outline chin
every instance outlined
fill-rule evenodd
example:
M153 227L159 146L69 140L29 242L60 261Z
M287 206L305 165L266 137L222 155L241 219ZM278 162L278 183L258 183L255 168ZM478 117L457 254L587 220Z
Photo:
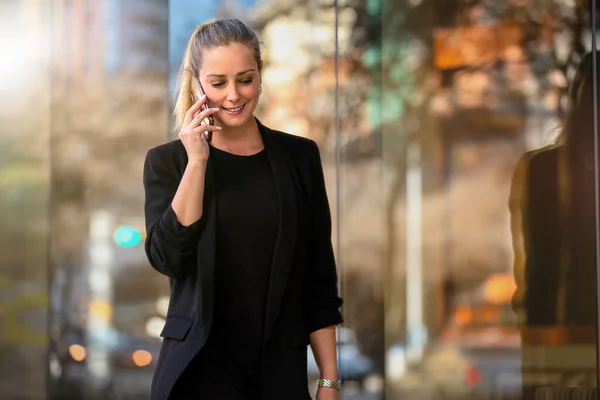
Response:
M253 113L254 109L244 110L243 115L235 116L223 115L222 118L218 118L218 121L225 127L240 127L250 123L253 123L254 119L254 115Z
M223 127L240 127L248 124L252 121L253 121L255 116L251 115L243 118L223 118L225 119L219 121L222 126L223 124Z

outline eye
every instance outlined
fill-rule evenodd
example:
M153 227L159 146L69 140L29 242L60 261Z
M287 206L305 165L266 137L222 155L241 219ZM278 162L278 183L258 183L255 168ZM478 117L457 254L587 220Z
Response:
M225 84L222 82L215 82L210 84L212 85L212 86L216 88L221 87Z
M249 78L250 79L244 79L239 82L242 84L249 84L253 82L253 79Z

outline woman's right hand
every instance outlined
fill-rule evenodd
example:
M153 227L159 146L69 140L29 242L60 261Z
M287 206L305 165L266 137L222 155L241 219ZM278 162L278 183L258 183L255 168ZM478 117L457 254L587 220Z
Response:
M206 132L211 131L216 131L221 130L221 126L213 126L203 123L204 119L218 111L218 108L211 108L201 111L201 106L207 102L206 96L202 96L186 113L181 131L179 133L179 137L186 150L188 158L188 162L198 161L206 163L209 155L209 146L206 137Z

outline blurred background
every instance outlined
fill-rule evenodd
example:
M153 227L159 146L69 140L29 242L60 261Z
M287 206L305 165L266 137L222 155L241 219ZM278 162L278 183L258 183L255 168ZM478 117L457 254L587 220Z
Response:
M338 333L343 399L518 399L525 383L597 387L596 328L590 339L569 343L559 329L548 328L537 349L553 373L525 373L519 316L512 308L514 252L510 226L509 194L515 166L523 153L550 145L559 133L567 85L581 56L592 48L590 3L578 0L4 0L0 2L1 83L0 132L0 399L147 399L168 303L168 280L151 269L144 254L142 166L147 149L173 139L170 129L174 82L190 33L197 24L214 17L237 17L253 26L264 43L263 95L256 115L268 126L316 140L321 150L335 226L333 238L338 262L345 323ZM307 368L312 380L319 374L311 356Z

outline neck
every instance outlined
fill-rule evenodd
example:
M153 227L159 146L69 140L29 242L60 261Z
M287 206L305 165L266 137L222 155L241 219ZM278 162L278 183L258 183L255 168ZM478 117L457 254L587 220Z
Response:
M256 120L252 118L242 125L235 127L223 126L221 131L215 132L211 145L222 150L241 155L254 153L264 147L262 139Z

